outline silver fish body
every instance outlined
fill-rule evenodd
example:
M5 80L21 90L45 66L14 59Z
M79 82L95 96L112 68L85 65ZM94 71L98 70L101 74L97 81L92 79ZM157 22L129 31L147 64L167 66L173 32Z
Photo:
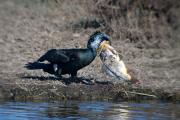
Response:
M102 68L102 72L108 75L109 76L118 78L120 80L131 80L131 76L127 73L127 69L124 63L120 58L117 51L111 46L109 45L107 46L105 46L107 47L103 49L100 54L100 58L103 63Z

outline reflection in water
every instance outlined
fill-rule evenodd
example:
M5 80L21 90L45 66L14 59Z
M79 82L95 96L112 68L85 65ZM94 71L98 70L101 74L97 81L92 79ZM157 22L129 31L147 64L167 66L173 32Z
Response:
M156 102L152 103L135 103L123 102L119 103L105 102L89 102L67 101L65 102L0 102L0 119L5 120L14 120L35 119L47 119L45 120L52 119L77 119L86 120L93 119L91 120L98 119L119 120L139 120L156 119L165 120L176 119L180 118L180 105L178 104L166 103L160 103Z

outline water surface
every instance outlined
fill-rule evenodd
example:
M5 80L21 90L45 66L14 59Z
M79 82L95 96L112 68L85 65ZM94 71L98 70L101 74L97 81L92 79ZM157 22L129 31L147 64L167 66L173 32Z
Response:
M75 119L84 120L98 120L96 119L105 120L103 119L112 120L171 120L175 120L180 119L180 105L171 103L153 102L138 103L134 102L97 102L98 101L86 102L71 101L68 101L64 102L0 102L0 120L51 120L49 119L57 120L61 119L63 120L67 119L68 120L77 120Z

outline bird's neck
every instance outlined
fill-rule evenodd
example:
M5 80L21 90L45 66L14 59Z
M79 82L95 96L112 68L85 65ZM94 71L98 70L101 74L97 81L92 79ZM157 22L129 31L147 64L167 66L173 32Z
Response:
M94 57L96 57L97 54L96 49L92 48L88 48Z
M85 52L82 54L81 54L80 58L81 56L82 63L81 61L82 65L83 66L90 64L95 58L96 56L97 55L96 50L89 48L87 48Z

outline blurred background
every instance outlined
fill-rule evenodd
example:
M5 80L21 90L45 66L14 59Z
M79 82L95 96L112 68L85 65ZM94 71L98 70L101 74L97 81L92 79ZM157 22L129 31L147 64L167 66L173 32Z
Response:
M7 81L11 81L15 79L18 81L23 82L24 81L19 79L18 75L41 76L48 75L40 71L28 71L23 68L24 64L31 61L31 62L35 60L46 51L51 48L85 48L90 34L98 30L106 33L111 37L112 45L123 57L123 59L131 75L142 82L142 87L154 89L161 89L165 91L172 92L180 90L180 73L179 75L180 67L180 0L0 0L0 73L0 78ZM89 66L79 72L79 76L92 77L95 79L103 80L111 78L104 78L104 76L101 72L101 63L99 57Z

